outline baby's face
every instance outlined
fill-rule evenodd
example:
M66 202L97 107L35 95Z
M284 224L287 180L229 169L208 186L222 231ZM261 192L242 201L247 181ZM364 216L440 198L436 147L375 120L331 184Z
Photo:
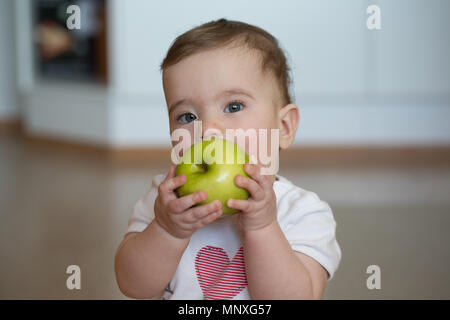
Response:
M192 138L190 143L194 143L194 121L202 120L202 135L205 136L206 130L220 132L225 139L226 129L255 129L257 133L262 129L267 129L267 150L270 151L270 129L278 129L279 123L279 115L278 110L283 106L277 105L280 93L275 79L270 72L263 74L258 56L252 51L247 51L242 48L222 48L195 54L166 69L163 74L163 83L166 101L169 109L170 131L182 128L187 129L190 133ZM244 148L249 154L255 153L248 149L249 142L246 142ZM239 144L239 140L233 139Z

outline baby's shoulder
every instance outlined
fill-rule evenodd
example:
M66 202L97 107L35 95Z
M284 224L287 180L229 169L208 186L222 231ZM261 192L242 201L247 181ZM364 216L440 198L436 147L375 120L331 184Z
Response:
M274 190L279 200L290 202L303 206L306 205L314 204L321 201L318 195L314 192L307 190L296 185L285 177L277 175L278 180L274 181Z
M274 190L277 200L278 217L281 219L294 215L301 215L315 211L331 211L329 205L319 197L316 193L298 186L286 178L281 176L277 175L277 179L274 183Z

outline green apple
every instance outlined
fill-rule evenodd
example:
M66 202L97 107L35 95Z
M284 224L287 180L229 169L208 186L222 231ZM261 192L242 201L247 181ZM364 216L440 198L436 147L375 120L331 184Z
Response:
M185 174L187 179L185 184L180 187L176 190L178 196L182 197L200 190L206 191L208 199L196 205L202 205L217 200L222 201L222 211L223 215L228 215L234 213L239 210L229 208L226 204L227 200L231 198L236 199L248 199L249 195L248 191L235 185L234 179L237 174L248 177L244 169L244 163L249 161L249 157L245 152L235 144L229 141L214 137L209 140L201 140L190 147L183 155L180 162L177 166L176 175Z

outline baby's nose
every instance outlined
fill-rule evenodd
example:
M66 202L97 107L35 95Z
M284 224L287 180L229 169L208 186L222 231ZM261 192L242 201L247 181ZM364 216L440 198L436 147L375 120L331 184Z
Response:
M224 137L224 131L222 126L216 121L203 121L202 126L202 139L208 138L214 136Z

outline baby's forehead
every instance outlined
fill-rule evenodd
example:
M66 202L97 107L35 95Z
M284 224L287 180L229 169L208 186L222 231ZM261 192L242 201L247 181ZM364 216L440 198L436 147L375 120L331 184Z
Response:
M213 88L218 91L228 88L241 88L252 92L256 95L264 94L266 97L271 94L270 98L277 101L279 94L276 89L278 86L273 72L268 69L263 71L262 56L258 51L244 46L238 46L234 45L204 51L185 58L174 65L163 71L164 91L168 90L167 94L178 96L183 96L201 87Z
M263 55L258 49L250 48L246 45L230 44L210 49L200 50L197 52L183 58L177 63L182 65L191 63L197 65L205 65L210 66L217 71L221 65L237 65L247 72L260 73L262 74L263 70Z

